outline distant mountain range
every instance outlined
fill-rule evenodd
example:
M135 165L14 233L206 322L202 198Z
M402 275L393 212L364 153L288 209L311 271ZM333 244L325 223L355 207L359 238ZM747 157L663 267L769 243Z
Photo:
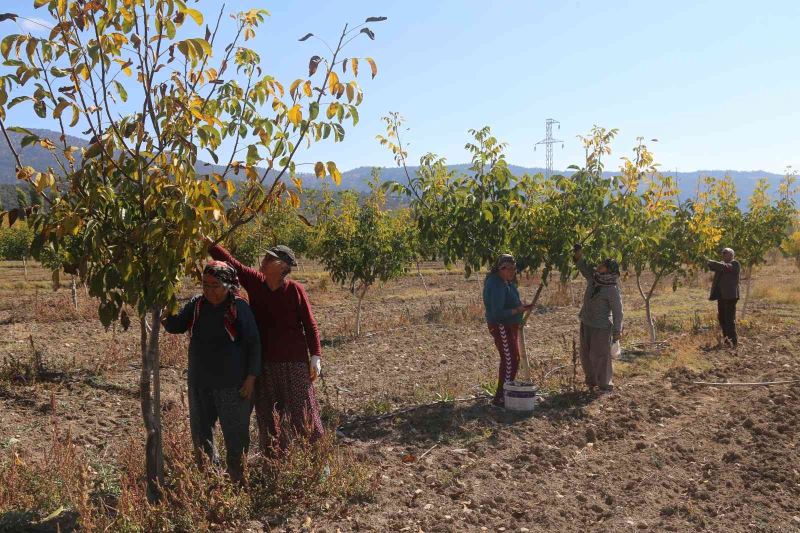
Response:
M745 199L751 194L758 180L767 177L774 191L783 175L760 171L718 170L701 170L675 173L664 170L669 174L675 176L679 184L683 196L690 196L695 192L699 178L706 176L721 177L730 176L735 182L739 196ZM20 150L21 134L10 132L9 135L16 148L20 152L23 163L29 165L38 170L44 170L53 164L52 157L47 150L39 146L28 146ZM342 173L341 189L349 189L361 192L368 191L373 167L359 167ZM5 142L0 142L0 184L17 184L14 157ZM405 182L406 178L403 169L395 167L381 168L381 180L386 181L396 181ZM508 165L515 175L543 173L543 168ZM61 144L59 131L31 129L37 135L48 138L57 145ZM300 174L305 187L312 188L320 187L323 182L317 179L311 174ZM77 146L88 146L88 140L68 135L68 143ZM204 173L221 168L215 165L202 162L198 166L198 170ZM469 168L468 164L448 165L448 168L467 173ZM605 172L609 177L616 172ZM415 171L417 167L409 167L411 171Z

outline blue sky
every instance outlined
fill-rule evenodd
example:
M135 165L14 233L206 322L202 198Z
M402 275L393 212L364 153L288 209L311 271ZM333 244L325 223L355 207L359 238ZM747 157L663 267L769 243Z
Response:
M342 170L365 165L393 165L391 156L373 138L384 129L379 117L397 110L408 120L411 160L429 151L445 156L450 163L466 162L467 129L490 125L497 137L509 143L508 160L524 166L544 166L544 150L532 148L544 135L544 120L550 116L562 122L558 137L566 143L555 148L556 169L582 161L583 154L575 135L588 131L593 124L621 129L608 167L615 166L620 156L629 154L637 136L660 139L651 146L664 169L722 169L782 171L788 165L800 167L800 43L800 2L793 0L759 2L729 1L510 1L417 1L267 2L260 0L228 0L227 12L261 6L272 12L252 46L261 54L265 71L287 82L304 75L309 56L323 51L319 42L298 43L297 38L309 31L334 41L343 22L359 23L367 16L387 15L389 21L374 25L377 40L358 39L345 55L373 56L379 65L378 78L360 77L366 95L357 128L348 128L345 143L325 143L302 155L300 160L334 159ZM53 127L28 111L13 111L8 122L37 127ZM208 20L216 17L220 3L204 0L197 4ZM15 9L20 15L46 17L29 6ZM7 21L0 28L2 34L20 31Z

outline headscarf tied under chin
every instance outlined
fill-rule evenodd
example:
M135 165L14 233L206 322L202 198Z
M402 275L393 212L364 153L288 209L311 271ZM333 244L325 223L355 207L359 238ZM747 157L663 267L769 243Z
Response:
M210 275L217 279L229 292L228 299L222 304L228 306L223 318L223 325L231 341L235 342L237 335L236 325L237 317L236 299L241 298L239 294L239 283L237 274L235 269L226 262L213 260L207 263L203 271L203 275ZM189 335L191 337L194 324L196 324L201 311L202 307L206 301L205 297L199 297L195 303L194 312L188 327Z
M602 262L606 267L608 271L605 273L594 272L593 277L595 288L594 286L593 296L597 294L603 286L615 286L618 284L620 273L618 263L612 259L606 259Z

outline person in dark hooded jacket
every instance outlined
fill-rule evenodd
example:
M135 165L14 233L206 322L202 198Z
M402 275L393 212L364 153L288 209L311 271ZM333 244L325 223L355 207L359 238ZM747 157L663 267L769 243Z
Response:
M581 362L586 378L586 383L591 391L597 386L603 393L613 390L613 375L611 351L611 345L620 339L623 323L623 310L619 286L619 266L614 259L606 259L593 268L584 259L581 247L576 245L574 253L577 268L586 279L587 284L580 313L580 352Z

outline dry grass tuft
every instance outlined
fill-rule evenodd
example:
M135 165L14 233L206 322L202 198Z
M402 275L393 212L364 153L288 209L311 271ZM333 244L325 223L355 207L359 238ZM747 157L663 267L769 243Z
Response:
M434 303L425 311L424 316L425 321L429 323L449 325L461 325L465 323L478 322L484 321L484 309L482 303L476 300L471 301L463 305L447 302L441 298L438 303Z
M795 280L784 283L776 284L768 284L765 282L754 284L752 291L752 298L761 299L780 304L795 305L800 305L800 281Z
M244 521L291 515L298 507L306 512L324 511L354 502L370 500L375 491L377 478L361 459L336 444L334 431L313 444L302 438L295 438L288 447L267 457L256 456L250 463L248 489L231 482L221 465L197 464L185 410L177 404L163 412L163 432L166 481L160 503L147 502L143 444L134 438L122 448L114 469L94 464L82 447L72 441L70 434L59 433L57 419L53 419L51 446L44 456L11 449L7 456L0 460L0 531L15 531L33 528L92 531L183 531L239 530Z
M88 321L99 321L97 304L95 299L90 299L79 293L77 310L73 305L69 293L62 291L55 293L37 290L32 296L22 296L11 310L11 322L35 322L42 323Z

